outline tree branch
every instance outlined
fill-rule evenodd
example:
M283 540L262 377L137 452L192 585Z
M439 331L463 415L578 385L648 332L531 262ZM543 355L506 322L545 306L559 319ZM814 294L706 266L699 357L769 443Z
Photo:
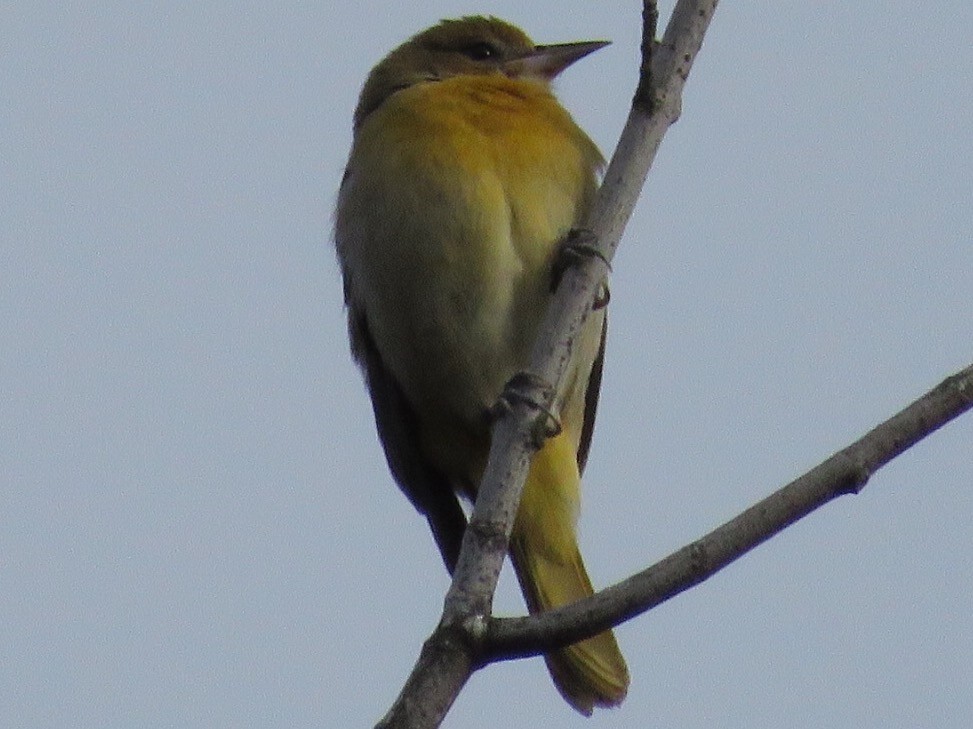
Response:
M521 618L490 619L485 647L485 662L541 654L594 635L643 613L708 578L793 523L841 495L859 493L873 473L925 437L973 407L973 364L945 381L846 448L713 531L643 571L591 597L552 611Z

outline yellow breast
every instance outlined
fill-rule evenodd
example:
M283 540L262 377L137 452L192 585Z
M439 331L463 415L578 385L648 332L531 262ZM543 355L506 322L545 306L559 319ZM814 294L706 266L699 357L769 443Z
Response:
M450 418L479 419L512 373L524 365L539 320L548 300L551 260L557 241L575 224L592 197L602 156L543 84L496 76L464 76L416 85L397 92L366 118L357 132L336 220L337 242L350 279L351 295L366 311L377 346L411 400Z

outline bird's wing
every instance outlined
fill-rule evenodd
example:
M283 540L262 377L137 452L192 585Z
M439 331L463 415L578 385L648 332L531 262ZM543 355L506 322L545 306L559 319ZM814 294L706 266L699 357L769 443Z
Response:
M583 474L590 448L593 433L602 377L607 333L608 318L606 312L603 322L598 353L593 364L585 393L585 402L584 417L577 455L579 473Z
M378 431L390 469L399 486L414 505L427 519L447 569L452 574L459 556L462 538L466 525L466 517L451 484L422 455L418 440L419 426L418 419L397 381L386 367L370 333L365 312L349 301L349 330L352 352L362 367L371 398Z

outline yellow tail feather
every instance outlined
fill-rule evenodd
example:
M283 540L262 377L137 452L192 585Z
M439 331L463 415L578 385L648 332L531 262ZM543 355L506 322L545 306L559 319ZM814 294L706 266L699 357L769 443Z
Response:
M574 529L578 510L580 478L571 439L564 433L548 441L532 462L511 540L511 557L530 612L534 613L561 606L591 595L593 590L577 546ZM628 669L612 632L605 632L544 656L556 686L564 698L581 713L589 716L595 706L616 706L625 698L629 681Z

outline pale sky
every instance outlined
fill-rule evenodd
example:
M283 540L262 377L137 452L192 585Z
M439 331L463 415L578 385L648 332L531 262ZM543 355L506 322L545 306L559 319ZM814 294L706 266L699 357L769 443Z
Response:
M614 44L569 68L557 85L563 102L608 154L616 141L634 88L640 28L638 3L364 2L354 3L7 3L0 15L0 720L8 728L362 727L372 725L390 705L439 615L447 579L427 528L390 479L377 439L365 390L347 351L338 272L330 241L331 210L349 146L352 109L365 74L392 46L443 17L492 13L522 26L538 43L610 38ZM604 586L667 555L824 459L973 359L973 6L966 3L724 1L687 85L682 118L666 138L614 265L606 377L585 487L580 540L593 581ZM964 727L973 715L973 417L968 414L880 471L860 496L840 498L703 585L617 630L633 676L624 706L583 720L560 700L539 658L489 667L473 677L444 724L448 727L876 727ZM522 599L505 569L497 611L519 614Z

